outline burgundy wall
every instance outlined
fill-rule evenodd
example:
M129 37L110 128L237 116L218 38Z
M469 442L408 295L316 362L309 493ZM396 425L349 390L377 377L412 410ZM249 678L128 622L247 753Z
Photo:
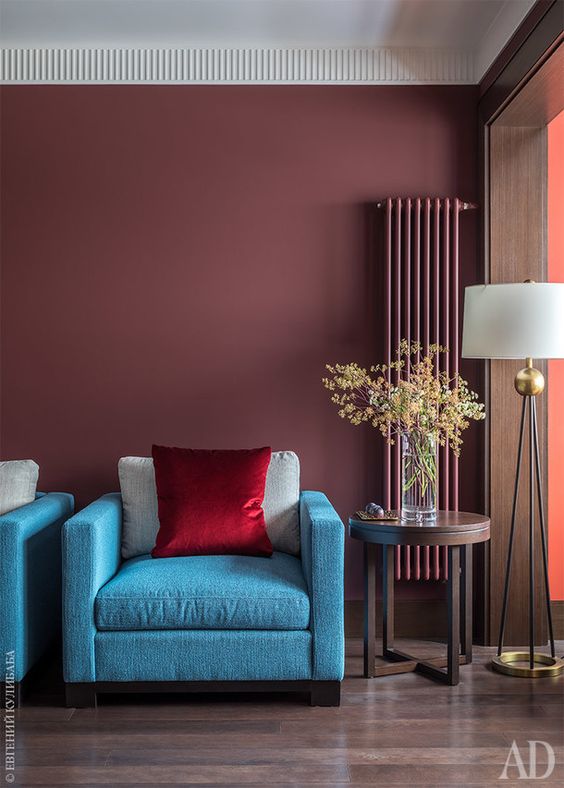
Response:
M477 198L476 89L472 87L350 87L20 86L2 88L2 394L1 449L3 458L33 457L41 466L40 488L74 491L80 504L117 487L116 461L122 454L149 454L151 442L196 447L248 447L266 444L296 450L301 457L304 487L325 490L343 516L372 496L378 434L339 421L320 382L326 360L369 360L379 306L373 295L365 204L387 195L456 195L473 201ZM478 282L476 216L463 216L465 281ZM479 471L471 444L465 462L463 502L479 506ZM348 594L353 598L360 590L358 545L348 548Z

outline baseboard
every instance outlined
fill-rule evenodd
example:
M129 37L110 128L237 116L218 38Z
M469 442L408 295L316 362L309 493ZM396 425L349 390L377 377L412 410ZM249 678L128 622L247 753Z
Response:
M397 637L426 638L443 638L447 636L446 615L446 600L432 599L420 599L400 600L396 599L395 606L395 629ZM359 600L347 600L345 604L345 632L347 638L363 638L363 602ZM556 600L551 603L555 639L564 639L564 600ZM377 637L381 637L382 604L380 599L376 602L376 631Z
M445 638L447 634L447 609L446 600L436 599L395 599L395 633L397 637L424 638ZM353 638L363 637L363 602L359 600L347 600L345 604L345 631L346 637ZM381 637L382 607L381 599L376 601L376 636Z

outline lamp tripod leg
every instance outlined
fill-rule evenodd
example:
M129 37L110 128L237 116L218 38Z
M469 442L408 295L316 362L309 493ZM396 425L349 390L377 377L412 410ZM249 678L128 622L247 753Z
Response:
M534 556L534 525L535 513L534 509L535 499L535 495L534 484L535 480L534 443L534 429L535 425L534 414L534 398L530 398L529 409L529 667L532 671L535 665L534 655L535 637L535 617L534 594L535 577Z
M523 401L520 424L520 431L516 472L512 512L510 535L507 560L503 599L498 645L497 655L501 656L503 644L507 613L508 599L515 530L517 504L519 491L523 444L524 440L525 420L526 410L528 397L523 397Z
M549 633L549 639L551 651L551 656L555 658L555 649L549 584L548 569L546 531L544 515L543 496L540 459L536 405L534 398L532 402L533 407L534 427L534 443L536 463L536 472L537 490L539 505L539 514L541 538L546 602Z

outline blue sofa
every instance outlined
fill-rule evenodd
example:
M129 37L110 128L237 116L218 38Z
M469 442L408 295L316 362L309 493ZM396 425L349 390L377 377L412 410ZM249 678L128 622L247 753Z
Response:
M120 494L106 494L70 519L63 527L63 622L64 672L67 706L94 706L98 692L183 691L307 691L312 705L339 705L341 680L344 672L344 526L325 495L317 492L300 493L300 557L277 552L270 559L244 556L205 556L153 559L149 554L123 561L120 556L122 505Z
M0 651L3 660L1 693L8 705L19 705L23 681L29 671L60 633L61 619L61 527L74 511L74 496L64 493L39 494L34 502L0 516Z

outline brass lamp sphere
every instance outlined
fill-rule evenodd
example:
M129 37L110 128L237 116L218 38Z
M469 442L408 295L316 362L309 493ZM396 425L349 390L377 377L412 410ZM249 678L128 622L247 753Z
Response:
M516 375L514 382L515 390L522 396L537 396L543 392L545 385L545 380L541 371L529 366L520 370Z

